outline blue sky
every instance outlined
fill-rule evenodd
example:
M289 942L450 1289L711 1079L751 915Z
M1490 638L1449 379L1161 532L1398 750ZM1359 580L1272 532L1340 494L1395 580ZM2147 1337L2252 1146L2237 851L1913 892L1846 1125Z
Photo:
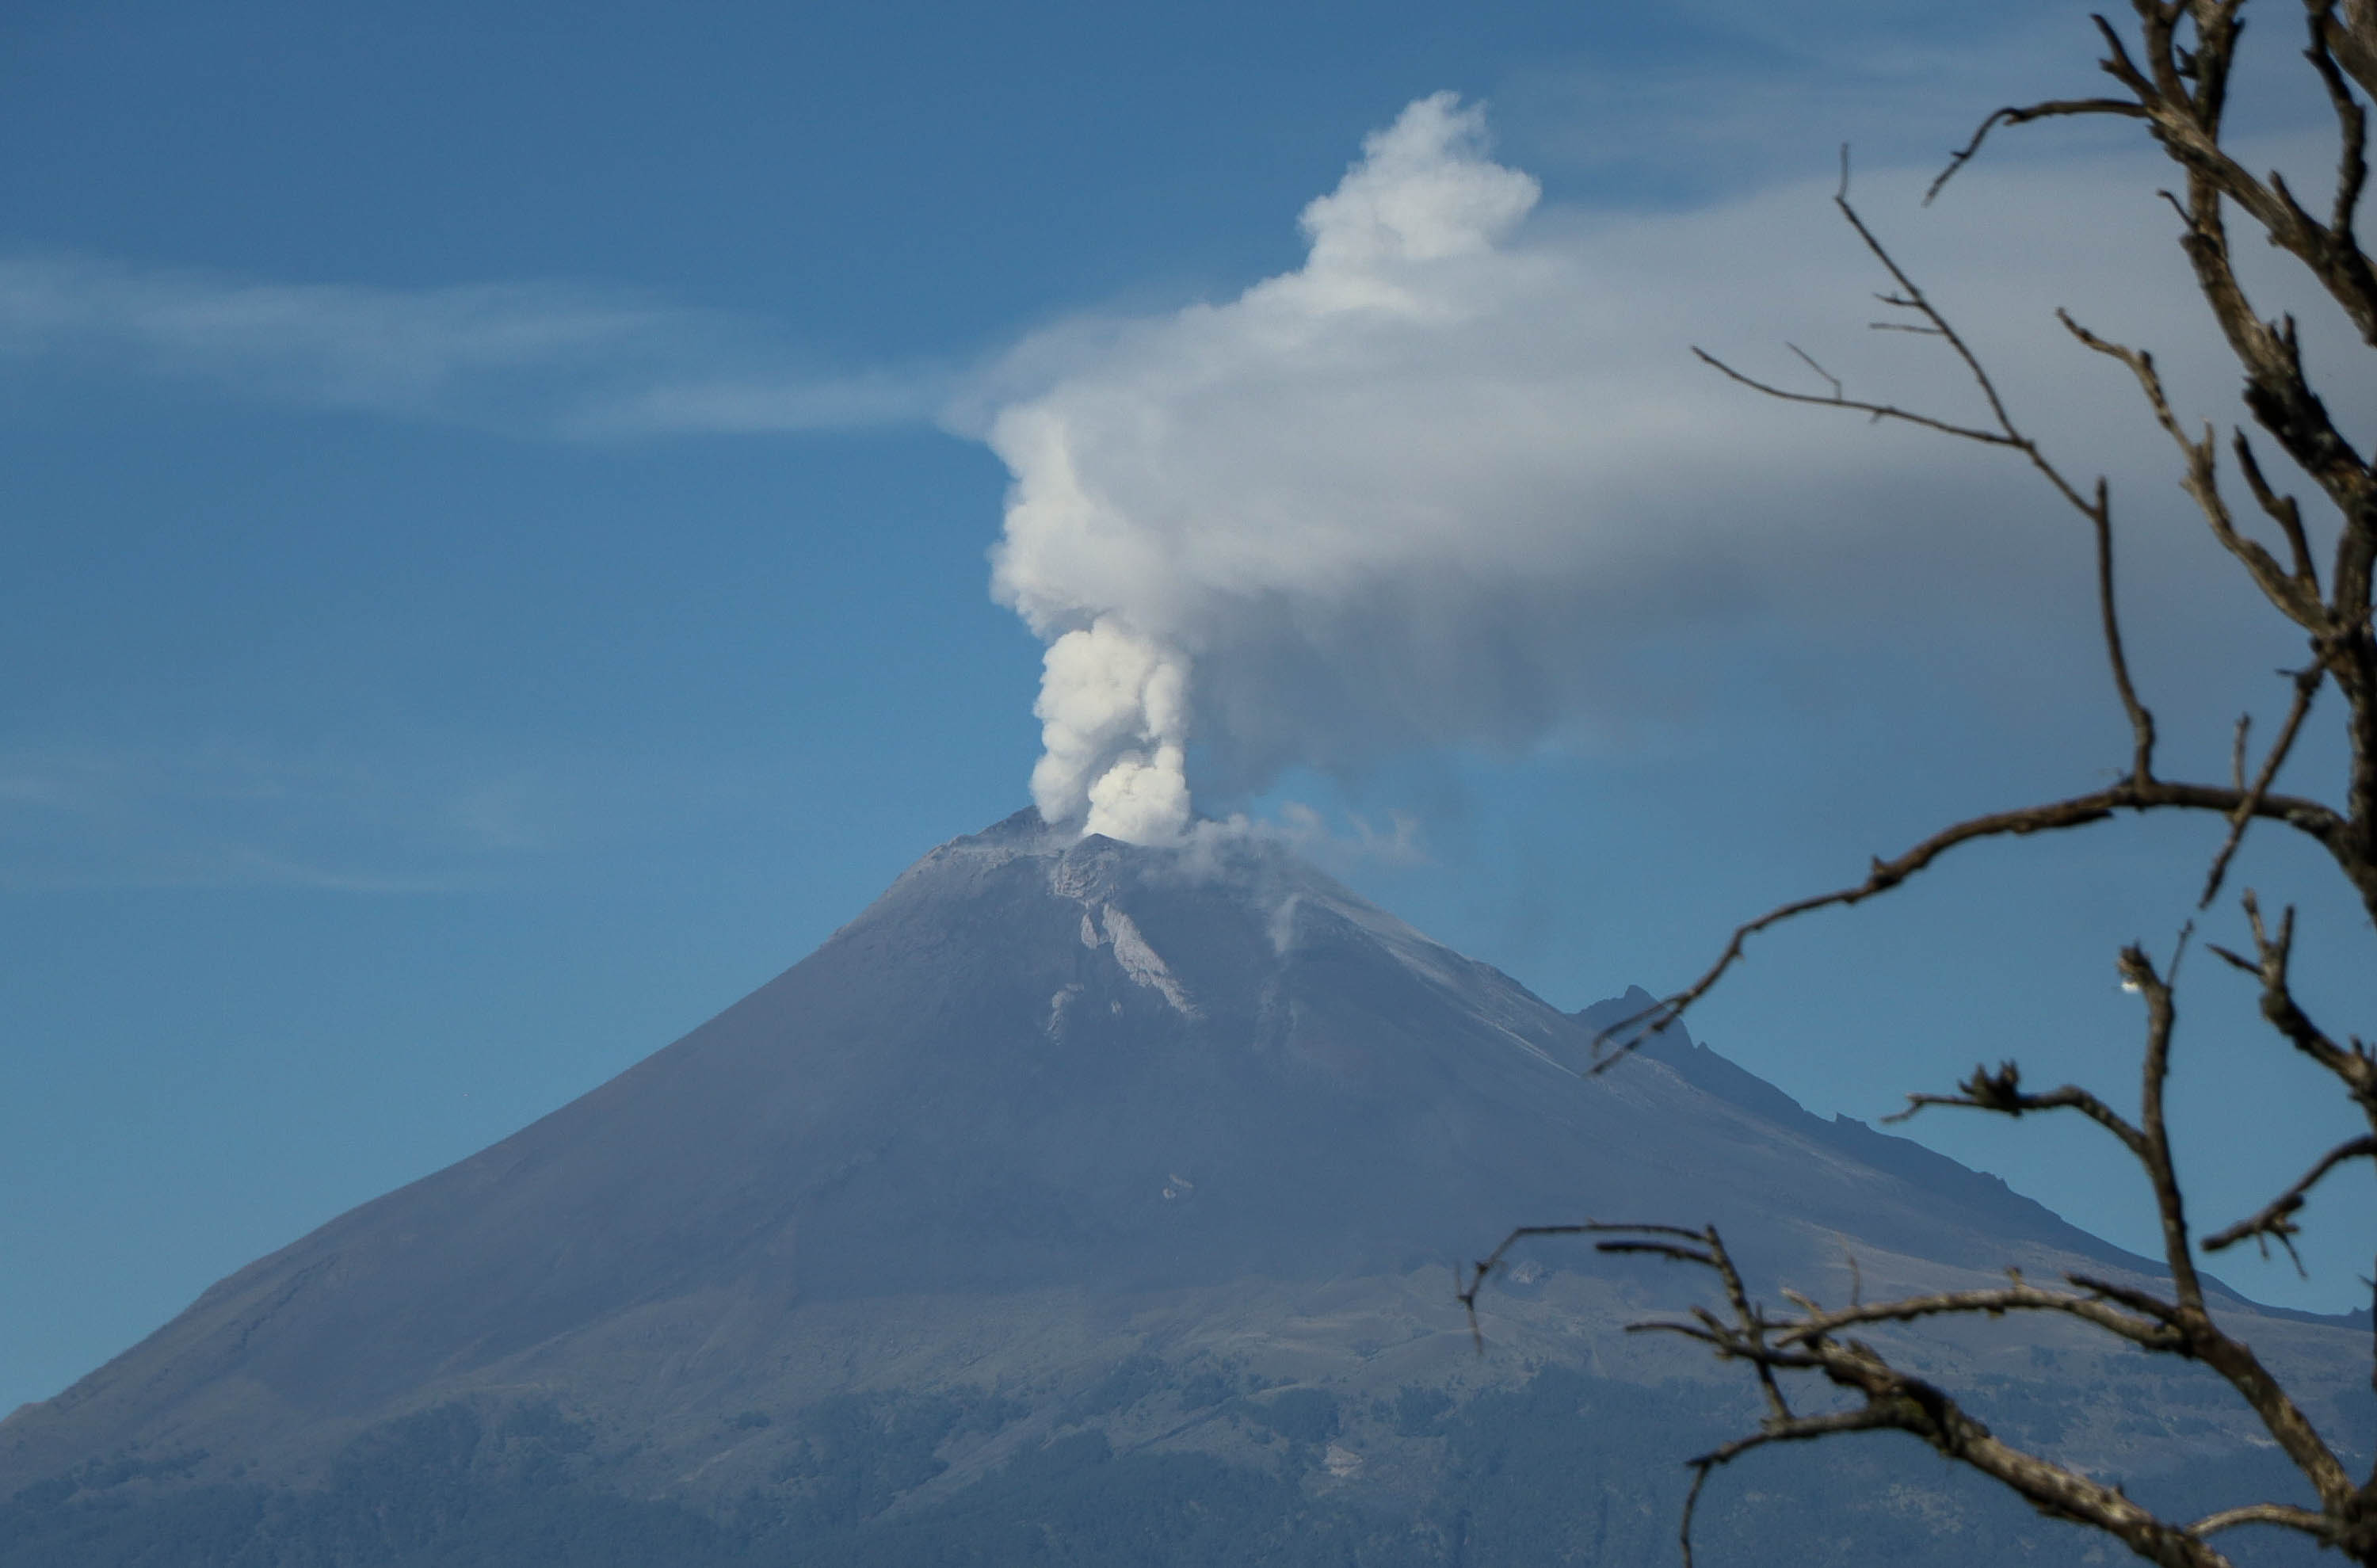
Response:
M1313 850L1399 913L1568 1005L1689 978L1744 914L1840 880L1951 815L2085 785L2122 755L2088 636L2081 542L2021 478L1966 451L1745 401L1689 365L1697 341L1782 375L1787 337L1888 390L1955 401L1943 370L1860 330L1872 278L1826 208L1839 142L1856 143L1860 197L1984 340L2040 425L2113 471L2131 520L2139 654L2176 757L2217 775L2236 711L2279 700L2261 671L2287 658L2198 539L2123 392L2042 329L2055 303L2156 343L2182 393L2226 418L2227 370L2198 343L2144 165L2117 136L2067 129L2013 138L1937 209L1911 194L1980 111L2090 82L2085 19L2061 6L1705 3L1654 6L768 6L403 7L18 6L0 30L0 844L1 1407L58 1391L233 1268L354 1203L472 1152L655 1049L805 953L921 852L1028 801L1042 642L989 589L1017 447L993 445L1001 411L1054 411L1085 472L1125 497L1163 465L1079 416L1117 390L1201 459L1182 530L1283 497L1343 495L1397 418L1451 434L1413 495L1484 493L1559 558L1521 616L1485 568L1477 600L1441 601L1443 650L1495 622L1494 703L1424 703L1428 645L1375 639L1376 605L1314 588L1336 631L1277 666L1239 622L1184 613L1203 691L1276 692L1324 665L1344 700L1200 712L1187 764L1200 809L1324 826ZM1984 849L1892 904L1775 937L1695 1026L1818 1110L1872 1117L1987 1059L2124 1089L2136 1021L2110 970L2121 940L2170 941L2214 836L2203 824L2120 824L2087 843ZM1422 327L1335 343L1384 402L1376 426L1250 335L1262 279L1310 275L1302 214L1415 102L1442 91L1480 133L1441 167L1524 172L1540 194L1453 274L1413 272ZM2251 1028L2249 997L2193 967L2204 1071L2185 1090L2209 1214L2257 1205L2334 1115ZM1972 1128L1941 1117L1912 1131L2133 1246L2151 1238L2144 1202L2075 1128ZM2306 900L2311 994L2366 1008L2359 924L2299 856L2262 844L2246 872ZM2229 1272L2274 1299L2349 1305L2369 1248L2330 1202L2311 1283L2242 1264ZM1310 418L1344 437L1308 470L1230 434ZM2243 122L2275 158L2300 153L2299 101L2264 94ZM2209 1116L2228 1108L2304 1135L2240 1148Z

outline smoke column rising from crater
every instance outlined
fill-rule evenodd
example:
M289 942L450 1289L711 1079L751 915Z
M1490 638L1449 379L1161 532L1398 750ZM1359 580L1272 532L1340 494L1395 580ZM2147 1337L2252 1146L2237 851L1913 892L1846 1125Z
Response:
M1077 319L1025 339L985 375L962 425L984 437L1012 475L991 588L1046 643L1033 799L1050 823L1146 844L1176 840L1190 824L1189 763L1206 792L1258 790L1289 766L1348 774L1398 755L1465 747L1510 755L1544 742L1651 734L1696 700L1692 680L1778 612L1837 642L1845 625L1891 648L1893 605L1941 604L1902 585L1953 579L1956 616L2032 615L2033 550L2055 527L1985 460L1747 396L1691 359L1690 343L1772 345L1778 323L1817 326L1827 366L1867 381L1937 370L1862 325L1863 253L1843 239L1828 199L1836 174L1684 212L1537 211L1537 181L1488 157L1482 110L1444 92L1413 102L1302 215L1304 263L1232 296L1153 316ZM2066 175L1975 174L1956 209L1924 214L1927 283L1943 298L2067 297L2117 322L2157 301L2112 262L2055 263L2003 251L2005 213L2096 213L2123 171L2092 166ZM2060 341L2013 337L2001 363L2035 424L2087 450L2128 451L2143 439L2072 369ZM1871 179L1911 199L1923 182L1911 173Z
M1349 344L1332 322L1346 317L1357 347L1365 318L1421 323L1442 313L1416 271L1487 251L1536 201L1536 182L1484 159L1482 115L1443 92L1412 104L1390 129L1374 134L1334 193L1311 202L1301 217L1311 248L1304 269L1258 285L1236 300L1126 329L1115 358L997 415L989 439L1015 476L1002 543L995 552L994 592L1049 640L1038 704L1045 751L1032 776L1034 800L1045 820L1142 844L1175 840L1190 821L1187 760L1196 646L1222 638L1258 599L1332 592L1325 579L1380 557L1372 538L1345 532L1332 509L1301 509L1291 493L1227 495L1230 435L1183 427L1234 420L1233 393L1248 380L1325 366ZM1361 415L1325 396L1300 408L1303 421ZM1177 461L1204 471L1188 486L1164 486L1159 477Z
M1188 661L1182 654L1129 630L1116 616L1108 615L1057 637L1045 654L1042 691L1033 710L1043 724L1044 755L1033 772L1033 795L1044 819L1053 823L1080 822L1084 830L1142 844L1176 839L1188 822L1189 798L1186 777Z

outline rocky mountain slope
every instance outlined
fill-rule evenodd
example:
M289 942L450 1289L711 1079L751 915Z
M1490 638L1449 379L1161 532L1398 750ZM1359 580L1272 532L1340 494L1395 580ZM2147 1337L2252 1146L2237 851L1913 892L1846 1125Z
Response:
M1680 1035L1596 1077L1576 1071L1616 1002L1574 1019L1381 912L1271 841L1212 831L1170 851L1052 835L1029 812L933 851L817 952L679 1042L497 1145L349 1214L217 1285L172 1323L62 1394L0 1421L0 1565L118 1562L177 1538L186 1562L742 1562L824 1549L860 1561L1489 1562L1554 1549L1583 1561L1664 1540L1680 1458L1740 1410L1724 1370L1622 1329L1699 1283L1557 1247L1532 1251L1489 1298L1482 1358L1451 1296L1451 1269L1520 1222L1590 1216L1720 1223L1757 1280L1843 1294L1852 1253L1869 1290L1970 1282L1998 1269L2144 1268L1989 1179L1855 1123L1825 1123ZM1995 1392L2001 1418L2149 1485L2176 1485L2246 1441L2236 1412L2074 1333L1958 1331L1933 1352ZM1740 1514L1738 1561L1869 1561L1941 1534L1976 1557L2088 1545L1965 1490L1924 1455L1874 1452L1800 1485L1780 1515ZM2295 1314L2256 1314L2255 1344L2307 1381L2323 1415L2356 1398L2361 1335ZM1569 1486L1510 1488L1545 1464Z

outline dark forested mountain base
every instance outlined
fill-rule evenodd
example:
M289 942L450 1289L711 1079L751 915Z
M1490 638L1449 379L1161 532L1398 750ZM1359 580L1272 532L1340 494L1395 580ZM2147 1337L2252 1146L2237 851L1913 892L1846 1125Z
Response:
M781 1479L711 1516L673 1501L637 1501L615 1490L588 1426L535 1405L491 1418L455 1404L394 1422L352 1443L320 1488L296 1490L231 1482L173 1490L189 1459L115 1460L23 1491L0 1509L0 1568L742 1568L829 1562L855 1568L996 1568L1033 1563L1106 1568L1229 1568L1264 1564L1374 1568L1672 1562L1687 1454L1738 1428L1743 1412L1705 1385L1642 1387L1552 1368L1517 1389L1486 1393L1456 1407L1435 1391L1411 1388L1381 1415L1440 1448L1444 1479L1432 1493L1392 1511L1318 1495L1304 1482L1338 1414L1316 1400L1283 1411L1235 1395L1218 1417L1268 1434L1280 1462L1268 1470L1182 1452L1120 1454L1097 1429L1064 1430L940 1502L903 1508L902 1499L944 1468L935 1451L951 1439L1024 1413L997 1397L836 1398L794 1417L804 1439ZM1916 1562L1946 1565L2102 1562L2103 1543L2085 1532L2039 1518L1903 1439L1882 1435L1864 1443L1757 1455L1712 1484L1695 1537L1708 1568ZM2172 1475L2141 1492L2185 1492L2191 1478ZM2275 1550L2247 1561L2307 1562L2307 1552ZM2270 1495L2288 1495L2282 1466L2268 1464Z

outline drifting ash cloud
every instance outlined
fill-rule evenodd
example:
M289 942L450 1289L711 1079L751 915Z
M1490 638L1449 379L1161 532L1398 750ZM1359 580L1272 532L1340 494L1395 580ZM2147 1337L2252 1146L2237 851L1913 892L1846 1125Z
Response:
M1482 111L1443 92L1413 103L1302 216L1306 262L1233 298L1149 319L1076 323L1022 344L989 379L1015 389L980 412L977 427L1013 474L992 587L1048 644L1037 709L1045 745L1032 787L1046 820L1141 843L1177 841L1192 823L1189 780L1242 793L1292 765L1352 772L1395 754L1474 746L1511 752L1665 700L1663 663L1713 668L1713 651L1762 618L1929 652L1946 624L2037 614L2041 583L2086 592L2078 524L1980 448L1756 398L1692 361L1690 345L1705 341L1766 377L1824 390L1780 341L1796 335L1860 395L1980 420L1977 396L1926 340L1865 330L1877 271L1832 209L1829 179L1675 215L1537 213L1537 182L1489 158ZM2027 425L2079 463L2144 475L2152 509L2186 526L2154 434L2119 369L2080 350L2051 325L2059 303L2107 333L2154 347L2194 409L2232 418L2234 371L2198 351L2184 266L2136 161L1966 175L1953 204L1912 219L1917 179L1859 179L1860 204L1914 235L1900 250L1980 343ZM2008 213L2017 214L2025 255L2009 256Z
M273 281L68 257L0 257L0 361L63 363L209 384L262 401L373 413L566 438L830 430L929 420L950 395L947 372L881 370L849 376L789 372L753 323L604 290L555 282L471 284L416 290Z

